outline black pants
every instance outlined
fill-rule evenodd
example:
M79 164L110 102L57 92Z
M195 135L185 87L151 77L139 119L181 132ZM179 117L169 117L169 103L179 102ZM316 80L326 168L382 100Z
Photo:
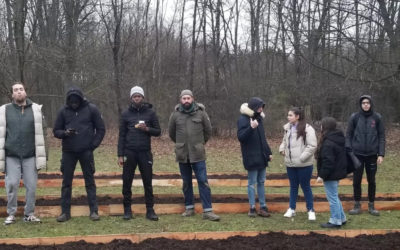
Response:
M361 185L364 169L365 167L367 177L368 185L368 198L370 202L374 202L375 198L376 188L375 176L377 171L377 157L376 155L368 156L363 156L357 155L357 156L361 163L362 163L360 168L356 170L353 174L353 182L354 200L356 201L360 201L361 199L361 191L362 193Z
M65 213L70 214L71 201L72 185L75 170L78 159L81 166L85 182L85 186L87 194L88 203L90 208L90 213L94 212L98 213L98 207L96 199L96 187L94 177L95 169L93 153L91 150L89 150L82 152L78 153L70 152L62 152L61 169L63 180L61 192L61 202L62 212Z
M152 183L152 171L153 159L151 151L132 151L126 150L126 155L127 159L123 167L123 176L122 174L123 182L123 187L122 191L123 197L123 202L124 208L130 208L132 199L132 190L131 190L136 168L139 164L139 171L140 171L144 188L146 207L148 209L153 208L154 202Z

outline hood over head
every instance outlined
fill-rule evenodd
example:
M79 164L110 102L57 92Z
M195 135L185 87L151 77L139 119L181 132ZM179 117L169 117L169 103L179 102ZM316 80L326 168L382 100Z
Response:
M67 106L72 108L71 105L71 100L79 100L80 104L79 107L87 103L86 99L83 94L79 87L73 86L68 91L66 97L66 104Z

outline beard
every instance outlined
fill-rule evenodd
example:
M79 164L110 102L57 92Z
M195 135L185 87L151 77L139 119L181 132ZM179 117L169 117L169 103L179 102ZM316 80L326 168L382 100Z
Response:
M189 103L187 102L182 105L184 108L185 109L189 109L191 107L192 103Z
M16 97L15 96L14 101L18 104L23 104L26 100L26 96L21 95Z

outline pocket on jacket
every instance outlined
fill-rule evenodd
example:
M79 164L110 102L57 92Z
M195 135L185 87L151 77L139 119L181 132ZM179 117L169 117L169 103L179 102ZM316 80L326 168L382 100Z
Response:
M185 160L185 143L176 143L175 146L175 151L176 157L178 161Z

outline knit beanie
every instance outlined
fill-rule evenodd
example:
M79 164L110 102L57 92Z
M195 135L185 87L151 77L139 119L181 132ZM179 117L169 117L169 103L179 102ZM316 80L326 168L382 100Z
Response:
M131 97L135 94L139 94L143 96L144 99L144 91L141 87L137 86L135 86L131 89L130 93L130 97Z
M180 95L180 98L185 95L191 95L189 96L193 97L193 94L191 90L185 89L184 91L183 89Z

